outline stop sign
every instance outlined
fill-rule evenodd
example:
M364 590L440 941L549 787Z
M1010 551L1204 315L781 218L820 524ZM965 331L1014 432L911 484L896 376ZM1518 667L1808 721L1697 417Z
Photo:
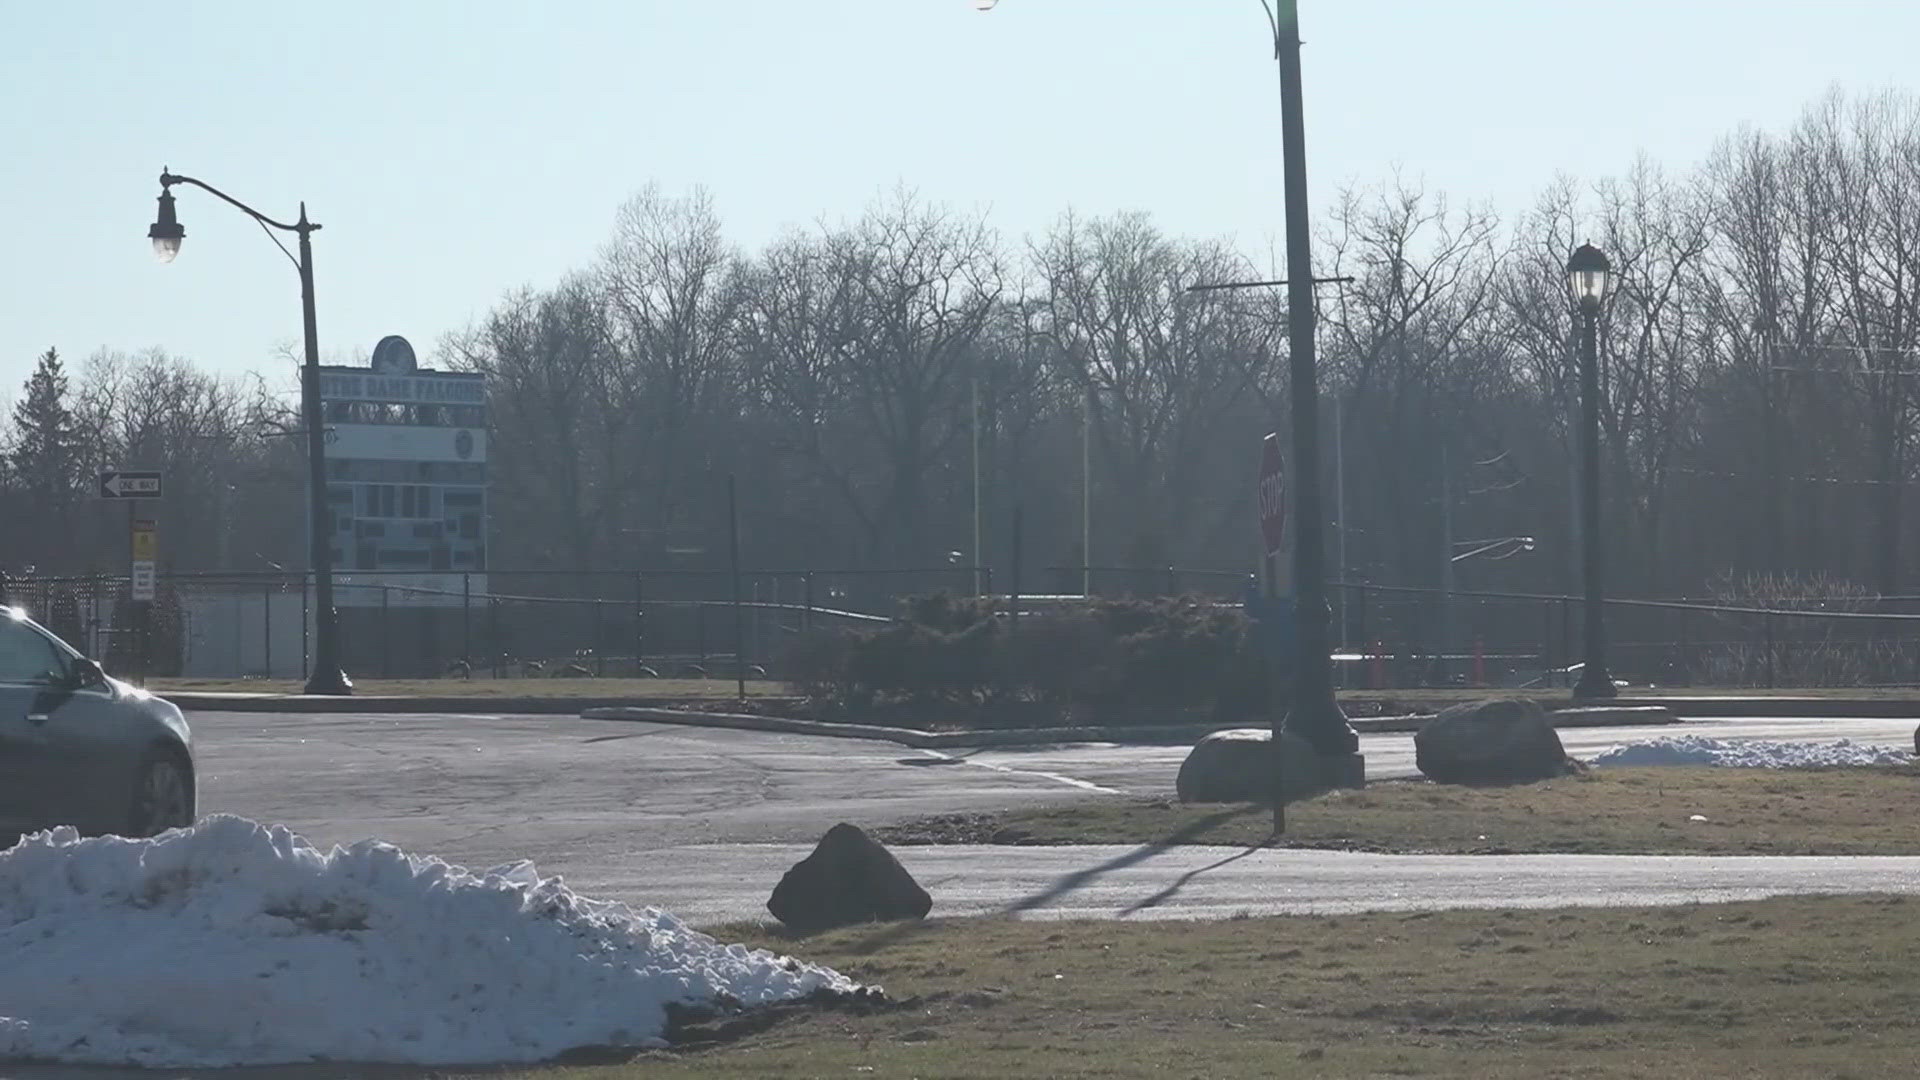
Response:
M1270 433L1263 438L1262 458L1257 492L1260 524L1268 556L1278 555L1282 549L1285 532L1286 513L1281 446L1277 433Z

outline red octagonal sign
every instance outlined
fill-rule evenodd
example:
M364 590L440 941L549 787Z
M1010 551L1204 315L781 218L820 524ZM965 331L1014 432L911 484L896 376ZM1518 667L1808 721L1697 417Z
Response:
M1270 433L1264 437L1258 489L1258 505L1261 528L1268 556L1278 555L1282 549L1285 532L1286 514L1282 456L1279 436L1275 433Z

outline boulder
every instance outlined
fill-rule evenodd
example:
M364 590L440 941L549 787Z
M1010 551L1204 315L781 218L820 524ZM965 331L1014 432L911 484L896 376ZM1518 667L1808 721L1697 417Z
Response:
M1235 729L1210 733L1193 748L1180 767L1176 780L1176 794L1181 802L1228 803L1273 803L1274 771L1272 734L1268 729ZM1316 753L1312 745L1296 735L1283 732L1281 742L1282 764L1285 770L1285 795L1289 801L1317 795L1324 787Z
M1579 769L1568 757L1547 712L1535 700L1507 699L1464 704L1443 710L1415 734L1416 764L1420 771L1434 781L1453 784L1502 784L1525 783L1566 775Z
M789 869L770 895L768 910L787 927L803 931L821 930L866 922L923 918L931 908L931 897L888 850L855 825L840 823L829 829L812 853Z

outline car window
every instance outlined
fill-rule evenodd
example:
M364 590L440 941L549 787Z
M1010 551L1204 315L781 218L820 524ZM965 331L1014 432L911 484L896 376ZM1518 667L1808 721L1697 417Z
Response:
M0 618L0 683L24 683L45 685L57 683L64 678L67 666L64 657L51 641L26 625L8 618Z

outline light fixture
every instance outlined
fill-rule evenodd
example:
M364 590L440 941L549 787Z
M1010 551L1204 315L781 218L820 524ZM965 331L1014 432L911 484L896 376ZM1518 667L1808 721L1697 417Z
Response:
M1610 287L1610 264L1604 253L1590 244L1584 244L1572 253L1566 268L1572 300L1585 312L1597 311Z
M158 198L158 211L156 220L149 230L149 237L152 242L155 255L161 263L170 263L178 255L184 235L184 228L177 221L173 195L165 186Z

